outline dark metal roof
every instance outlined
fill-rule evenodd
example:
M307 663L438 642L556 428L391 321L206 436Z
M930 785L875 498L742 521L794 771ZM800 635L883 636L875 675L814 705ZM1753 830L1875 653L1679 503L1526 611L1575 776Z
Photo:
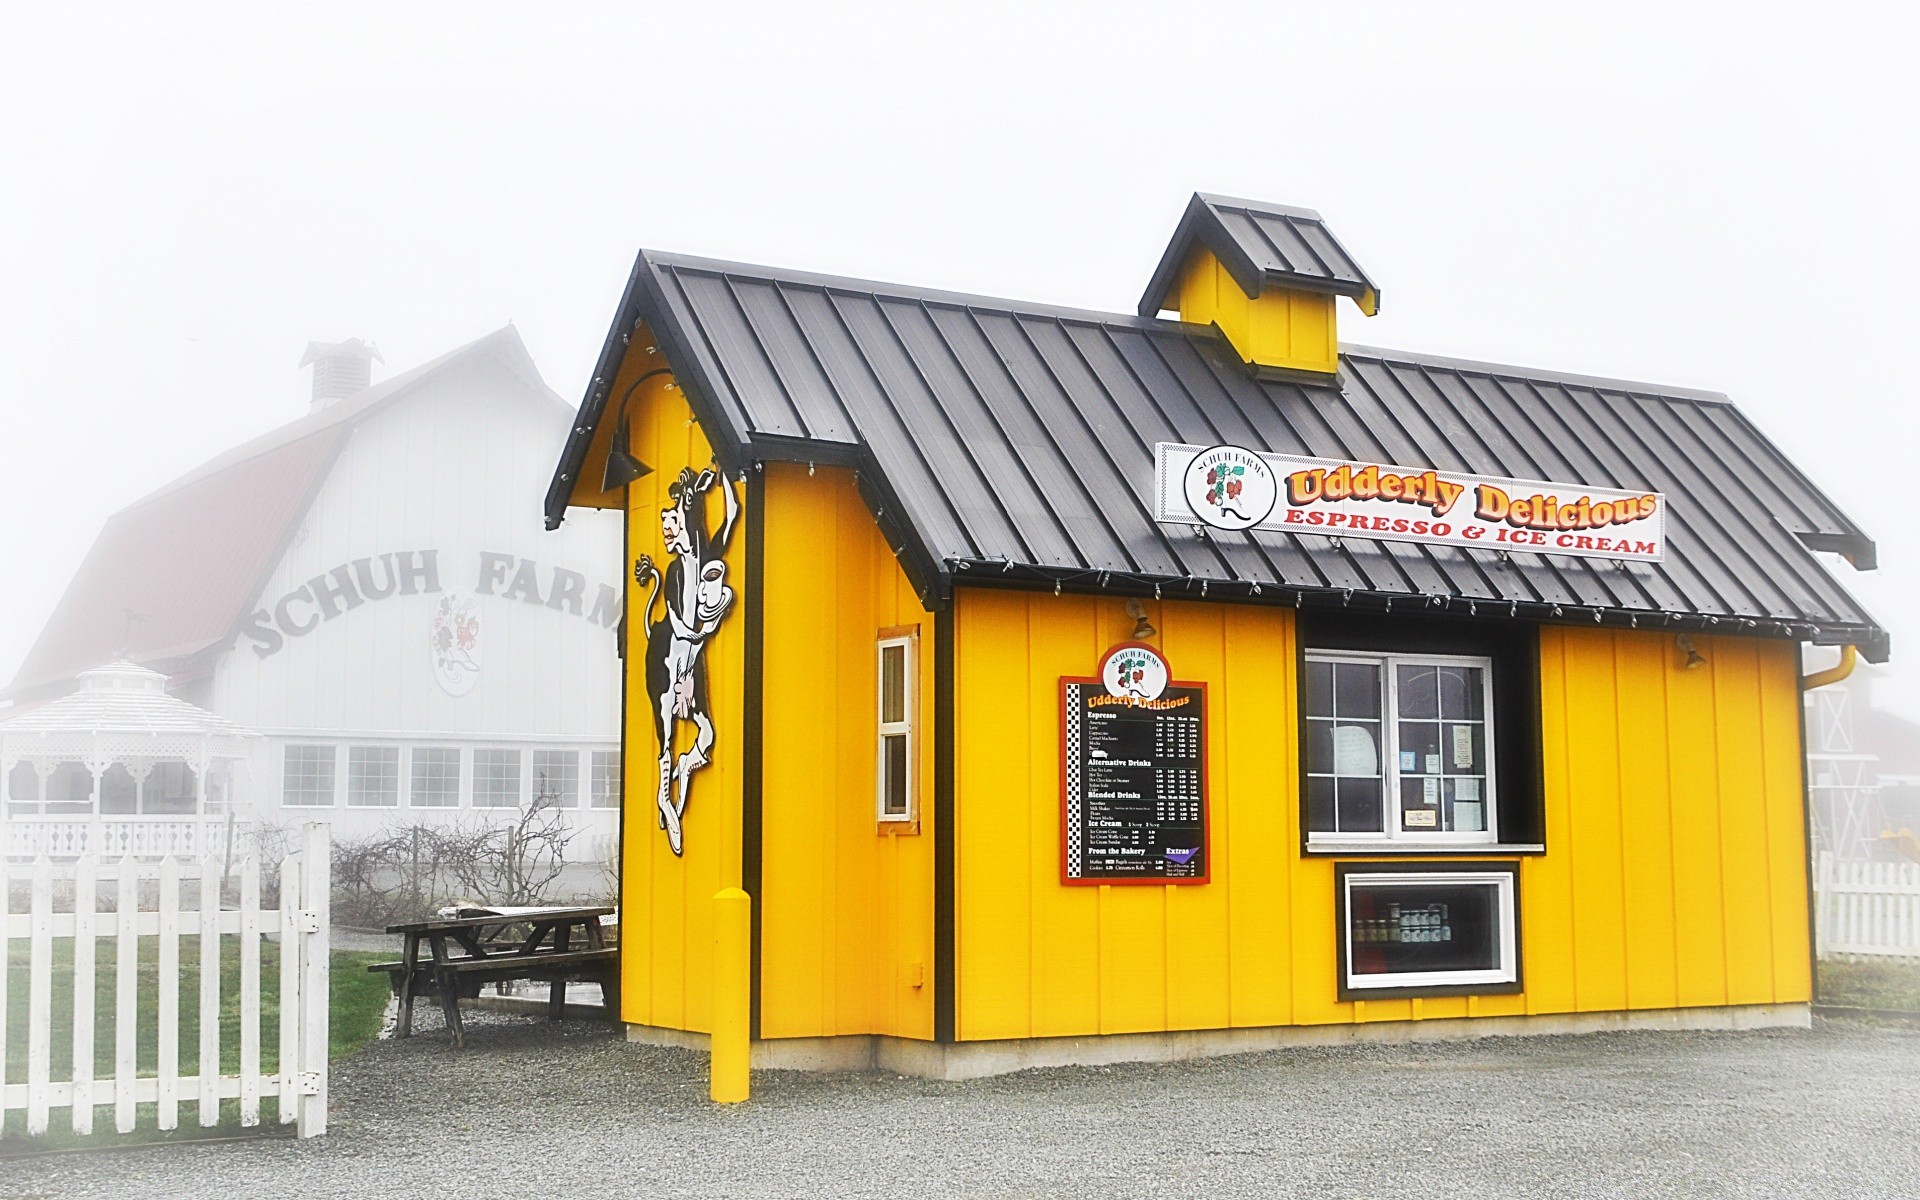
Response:
M1266 286L1286 286L1321 291L1353 298L1369 316L1378 311L1379 291L1358 264L1327 229L1320 213L1307 209L1198 193L1194 194L1137 308L1140 316L1153 317L1163 309L1196 242L1212 252L1249 297L1257 297Z
M1873 544L1722 396L1347 345L1335 387L1254 378L1212 328L642 252L548 500L548 523L557 524L629 332L643 319L653 328L723 462L737 468L762 458L855 465L872 509L926 601L938 604L955 584L1008 584L1148 592L1277 603L1407 604L1438 611L1758 632L1826 643L1855 643L1875 662L1885 657L1888 637L1807 550L1835 549L1870 567ZM1158 442L1230 443L1277 452L1666 493L1669 505L1665 561L1633 563L1270 532L1204 535L1151 519L1154 444ZM1775 517L1726 500L1767 501Z

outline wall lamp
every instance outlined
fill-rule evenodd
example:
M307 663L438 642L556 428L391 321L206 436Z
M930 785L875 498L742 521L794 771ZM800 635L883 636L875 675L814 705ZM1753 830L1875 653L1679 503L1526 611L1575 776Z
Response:
M1125 614L1134 619L1135 625L1131 636L1134 641L1142 640L1156 636L1158 631L1147 618L1145 606L1142 601L1136 598L1129 598L1125 604Z
M1688 635L1683 633L1676 636L1675 643L1677 650L1684 656L1684 660L1681 664L1682 668L1690 670L1697 668L1705 664L1707 660L1696 648Z

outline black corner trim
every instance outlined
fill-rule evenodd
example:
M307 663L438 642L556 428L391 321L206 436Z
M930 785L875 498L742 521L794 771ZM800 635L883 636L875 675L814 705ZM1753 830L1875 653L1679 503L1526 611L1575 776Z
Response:
M934 975L934 1040L939 1043L956 1042L956 966L955 743L955 620L951 606L935 612L935 792L934 835L935 869L934 926L935 952Z
M762 1006L763 855L764 653L764 476L759 470L746 471L746 548L744 686L742 766L741 875L743 888L750 896L750 1040L760 1039Z

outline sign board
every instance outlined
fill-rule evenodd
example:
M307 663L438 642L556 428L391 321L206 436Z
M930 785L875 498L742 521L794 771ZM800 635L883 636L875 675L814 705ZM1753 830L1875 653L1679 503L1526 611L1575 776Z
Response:
M1663 556L1666 503L1663 494L1586 487L1582 485L1499 478L1357 460L1335 460L1257 452L1233 446L1204 447L1161 442L1156 447L1155 520L1204 526L1230 531L1254 529L1633 561L1659 561Z
M1107 653L1097 677L1061 679L1063 714L1063 882L1069 884L1156 884L1205 883L1209 877L1206 795L1206 690L1204 684L1172 681L1165 659L1150 646L1126 642Z

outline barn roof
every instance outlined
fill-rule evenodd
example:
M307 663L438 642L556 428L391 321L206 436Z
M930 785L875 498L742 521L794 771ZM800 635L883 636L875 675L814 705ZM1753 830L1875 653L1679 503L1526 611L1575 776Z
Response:
M1163 319L1078 310L642 251L547 499L548 525L558 525L629 333L642 320L653 330L723 461L736 468L761 458L855 465L871 506L928 604L939 604L957 583L1120 590L1272 603L1417 604L1436 610L1626 625L1648 622L1857 644L1871 661L1886 657L1888 636L1809 551L1833 550L1871 568L1874 544L1722 395L1353 345L1343 346L1338 376L1326 385L1256 378L1215 329ZM1667 555L1655 564L1260 531L1206 537L1153 520L1154 447L1157 442L1240 445L1271 452L1666 493Z
M350 434L359 423L466 364L496 361L551 397L516 330L509 326L229 450L110 516L3 696L25 697L64 687L82 671L124 657L175 674L190 673L202 656L227 644L255 601Z

